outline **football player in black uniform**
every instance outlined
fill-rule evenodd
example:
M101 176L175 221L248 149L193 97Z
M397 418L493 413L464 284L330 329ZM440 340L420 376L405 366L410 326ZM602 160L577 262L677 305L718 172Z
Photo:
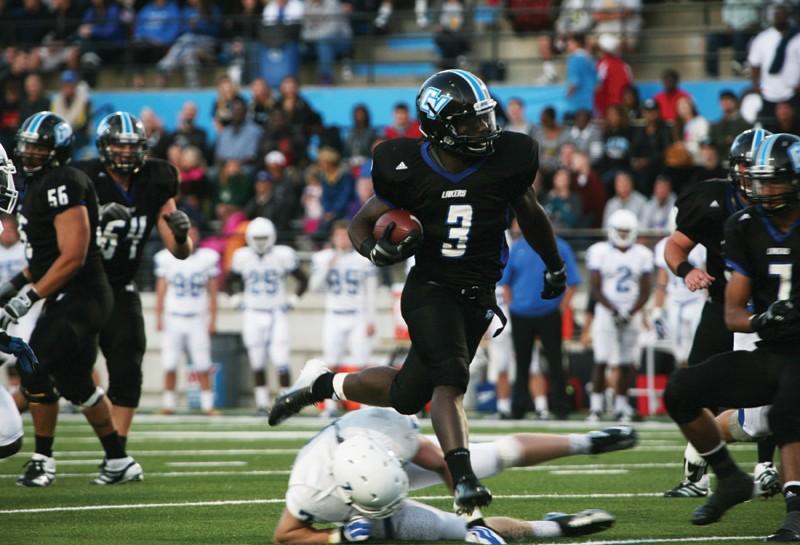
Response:
M146 345L144 322L140 297L134 279L142 258L144 245L156 224L165 247L177 258L182 259L192 254L192 241L187 236L190 224L188 216L176 208L175 196L178 192L179 182L176 168L162 159L145 159L147 140L142 123L130 113L118 111L108 115L97 126L97 145L99 159L77 162L74 166L86 173L92 181L100 203L100 226L98 240L105 270L113 291L113 305L111 315L101 330L99 344L107 363L109 375L108 397L111 401L113 419L121 439L125 443L141 396L142 374L141 367Z
M682 193L676 203L678 209L675 232L669 238L665 247L665 260L672 271L683 279L689 290L708 289L709 296L704 306L688 361L689 366L696 365L717 354L731 350L733 345L733 333L726 328L724 318L725 266L722 254L723 230L726 219L748 205L746 179L742 174L751 163L753 154L761 143L770 133L761 129L751 129L743 132L736 137L729 152L729 178L707 180L697 184ZM707 465L692 462L689 455L684 461L685 479L673 488L664 493L665 497L699 497L708 495L708 488L703 479ZM688 261L689 254L698 243L707 248L707 270L695 268ZM766 440L759 454L759 461L772 461L771 441Z
M698 365L678 370L672 377L664 393L665 404L670 415L718 476L717 488L707 503L696 510L692 517L692 524L703 525L715 522L731 507L751 498L753 487L752 479L739 469L731 458L711 413L705 407L752 407L772 404L768 417L770 427L781 450L787 511L783 526L766 540L771 541L800 541L800 395L800 366L797 361L797 340L800 336L800 137L787 134L773 134L761 143L748 170L752 206L736 213L725 224L725 256L730 275L725 294L725 322L731 331L759 333L760 340L755 351L731 351L717 355Z
M349 229L354 248L378 266L391 265L416 254L416 264L408 276L402 298L402 312L409 329L413 346L401 370L383 367L350 374L333 374L318 365L307 366L292 392L277 400L269 419L274 425L310 403L326 398L351 399L373 405L392 407L404 414L416 414L432 399L432 421L455 486L455 509L464 513L491 502L491 493L474 476L467 447L467 423L462 403L469 377L468 366L495 312L502 316L496 304L495 289L508 255L504 233L513 209L525 237L546 263L544 298L554 298L565 290L565 268L556 246L552 227L531 186L538 168L538 145L528 136L499 131L495 123L495 103L482 80L463 70L446 70L433 75L421 85L416 101L417 113L425 139L394 139L375 147L372 174L376 194L358 212ZM389 238L394 225L390 224L379 241L372 236L374 225L383 212L399 207L413 213L422 223L425 238L411 234L399 244L392 244Z
M141 479L141 468L126 452L112 421L110 403L103 390L95 385L92 374L99 331L109 317L112 296L95 238L98 221L97 197L90 181L81 171L67 165L72 154L73 131L64 119L50 112L39 112L25 120L16 136L17 152L27 182L19 218L26 239L28 267L11 281L0 286L0 297L12 297L24 284L33 283L32 287L13 296L0 311L0 328L4 328L28 312L34 302L42 298L46 299L42 313L31 335L30 344L41 362L40 371L31 376L22 375L22 387L29 401L35 432L35 452L17 483L23 486L43 487L51 485L55 479L55 463L52 452L59 397L63 396L81 409L102 443L106 459L94 484L112 484Z

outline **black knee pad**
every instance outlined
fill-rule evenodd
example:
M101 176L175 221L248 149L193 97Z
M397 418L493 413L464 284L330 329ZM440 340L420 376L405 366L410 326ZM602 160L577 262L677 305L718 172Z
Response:
M118 370L113 376L109 375L109 380L108 397L114 405L134 408L138 407L141 396L142 388L142 372L140 366L133 363L129 363L123 372Z
M430 366L430 371L431 381L434 387L439 386L451 386L459 388L465 392L469 383L469 363L460 358L452 358L438 363L434 366Z
M414 415L422 411L429 400L422 401L417 399L400 395L395 395L394 388L390 395L391 405L398 413L405 415Z
M769 410L768 417L769 425L778 446L782 446L789 443L800 442L800 411L798 408L776 404Z
M92 384L84 387L70 387L64 391L61 392L63 397L69 401L74 405L81 408L90 408L96 405L103 397L105 393L103 389Z
M6 458L11 456L15 454L21 450L22 444L22 436L13 442L7 445L0 446L0 459Z
M686 369L678 369L671 377L664 392L663 397L665 407L670 416L677 424L681 425L690 422L698 417L703 408L692 400L692 396L688 393L685 374L686 374Z
M51 380L47 373L40 370L32 376L24 373L21 377L21 390L23 394L29 402L47 404L57 403L60 397Z

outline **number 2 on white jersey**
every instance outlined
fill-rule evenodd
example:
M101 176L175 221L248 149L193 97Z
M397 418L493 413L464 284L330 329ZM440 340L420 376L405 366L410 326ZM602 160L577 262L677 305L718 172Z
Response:
M461 204L463 205L451 205L448 210L446 224L451 226L448 232L448 241L443 242L442 251L443 257L454 258L461 257L465 254L469 237L472 221L473 210L471 205Z

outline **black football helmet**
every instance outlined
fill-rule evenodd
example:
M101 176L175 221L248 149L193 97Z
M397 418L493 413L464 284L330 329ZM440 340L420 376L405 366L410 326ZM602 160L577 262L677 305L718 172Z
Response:
M797 207L800 203L800 137L792 134L778 133L768 137L761 143L756 152L747 173L750 183L751 194L750 199L753 203L760 205L760 209L767 215L777 215Z
M491 155L494 151L493 142L500 134L495 117L496 102L491 96L484 82L470 72L454 69L439 72L430 77L421 85L416 98L417 116L423 133L427 139L444 148L464 156L479 157Z
M757 128L745 130L734 139L729 151L728 158L729 180L746 196L750 197L750 189L747 182L747 177L741 176L737 165L743 165L748 168L752 163L753 155L763 141L773 133L763 129Z
M18 192L15 187L14 176L16 169L13 163L7 154L3 146L0 144L0 211L11 214L15 212L18 196Z
M71 159L74 134L72 129L65 119L58 115L48 111L41 111L27 118L20 127L15 136L16 154L22 164L24 174L34 174L47 167L66 165Z
M147 150L147 138L142 122L128 112L118 111L105 116L98 125L96 145L102 162L110 169L121 174L130 174L136 172L144 163ZM112 150L112 146L116 147L116 150Z

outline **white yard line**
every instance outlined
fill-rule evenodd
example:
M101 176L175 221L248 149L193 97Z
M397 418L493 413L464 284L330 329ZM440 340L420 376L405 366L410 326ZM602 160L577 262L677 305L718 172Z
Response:
M185 471L163 472L145 472L145 478L152 477L196 477L219 476L265 476L278 475L282 476L290 474L290 470L259 470L233 471L219 470L217 471ZM90 479L96 475L96 472L65 473L57 472L56 478L85 478ZM0 474L0 479L16 479L18 474Z
M709 542L750 541L754 540L763 541L766 536L716 536L694 537L654 538L640 538L636 539L588 541L568 542L562 541L546 543L540 543L537 545L629 545L652 544L694 542L704 543Z
M626 469L557 469L553 469L549 471L549 475L615 475L626 474L630 471Z
M247 461L175 461L173 462L166 462L165 465L172 467L241 467L249 465Z

